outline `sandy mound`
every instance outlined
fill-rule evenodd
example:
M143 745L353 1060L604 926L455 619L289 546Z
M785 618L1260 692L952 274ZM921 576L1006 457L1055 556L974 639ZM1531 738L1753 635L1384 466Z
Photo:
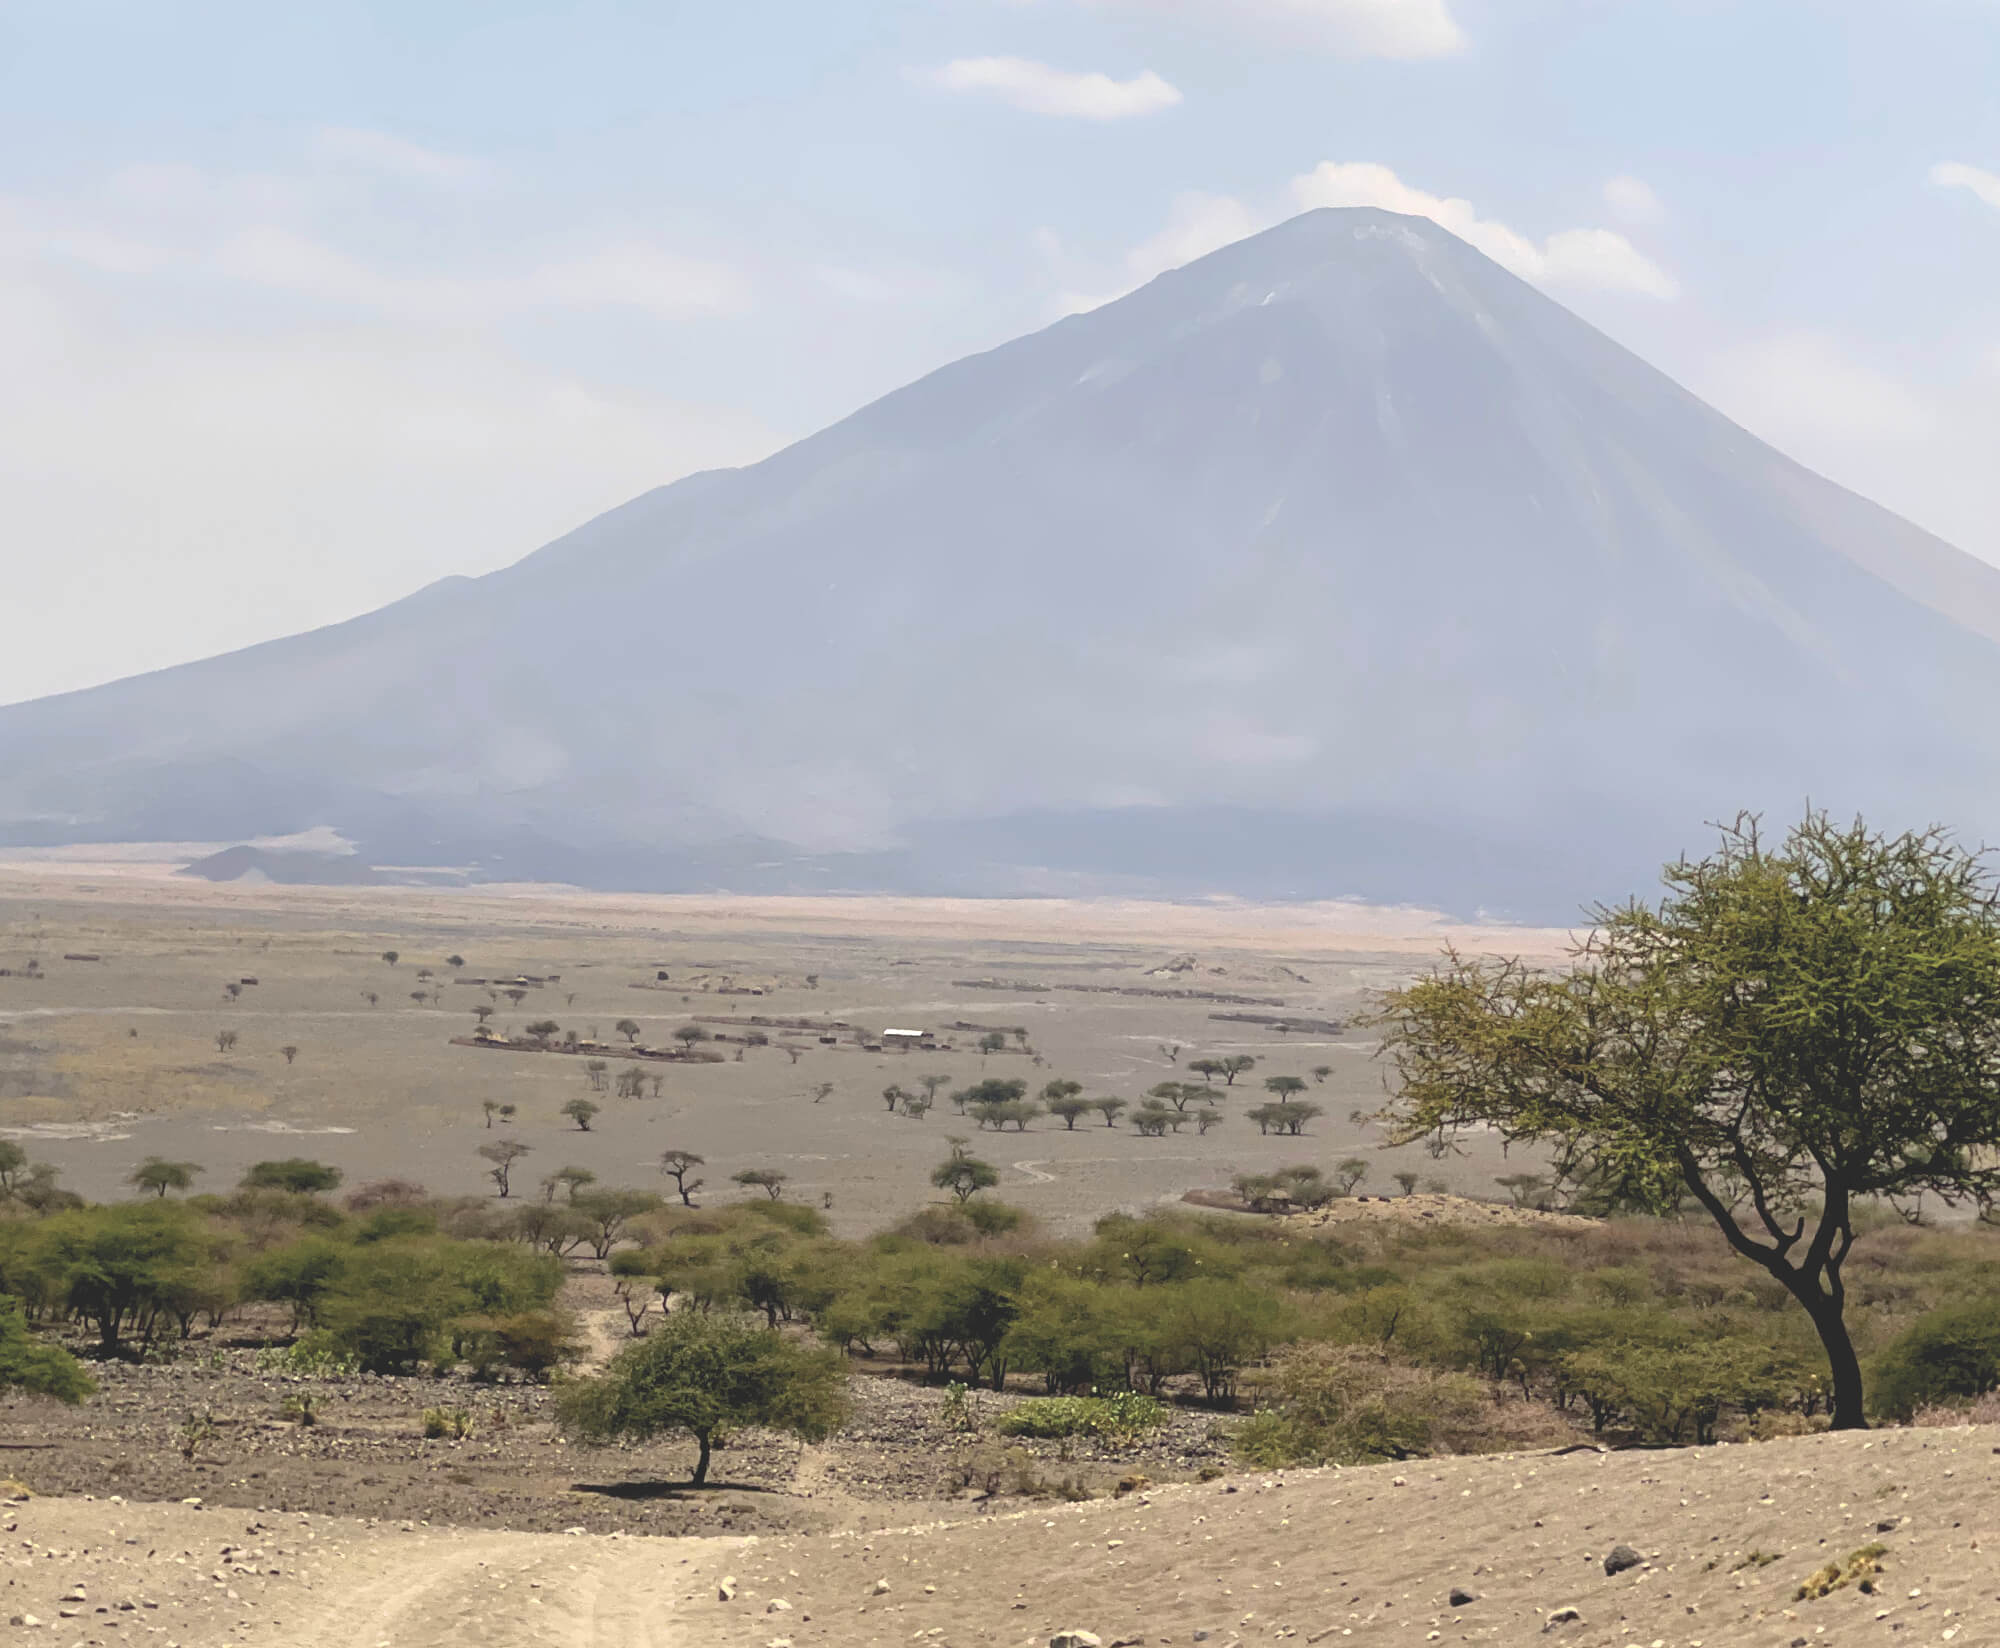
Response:
M2000 1535L2000 1427L1856 1434L1667 1453L1527 1455L1251 1477L1137 1493L1127 1499L945 1520L899 1531L760 1540L605 1538L447 1530L229 1510L46 1499L7 1508L7 1611L61 1628L31 1640L291 1643L303 1648L478 1642L485 1648L533 1644L862 1648L879 1642L1026 1648L1069 1628L1095 1632L1105 1644L1392 1642L1556 1643L1566 1648L1728 1648L1822 1642L1990 1643L2000 1639L2000 1575L1989 1552ZM1813 1601L1797 1595L1814 1574L1877 1545L1853 1581ZM1623 1544L1640 1560L1611 1574L1605 1558Z

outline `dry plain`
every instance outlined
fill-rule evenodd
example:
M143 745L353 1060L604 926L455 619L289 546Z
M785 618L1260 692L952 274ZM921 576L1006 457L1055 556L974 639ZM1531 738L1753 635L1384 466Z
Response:
M1076 1628L1109 1645L1360 1641L1731 1648L2000 1642L2000 1573L1993 1562L2000 1428L1935 1429L1609 1455L1538 1435L1513 1454L1317 1472L1241 1473L1213 1416L1191 1408L1137 1452L1025 1450L1028 1469L1076 1476L1096 1498L1080 1506L981 1490L976 1450L942 1424L937 1393L896 1379L859 1379L854 1419L820 1448L748 1433L720 1455L718 1488L689 1493L685 1438L603 1451L564 1440L534 1387L352 1377L327 1383L314 1430L284 1424L248 1318L168 1366L101 1366L102 1396L76 1411L18 1398L0 1402L0 1467L39 1491L0 1510L7 1628L21 1640L68 1644L692 1645L1037 1644ZM1260 1063L1224 1097L1225 1124L1149 1140L1089 1118L1072 1133L1048 1116L977 1144L1003 1171L999 1192L1061 1234L1283 1164L1365 1157L1377 1188L1402 1168L1488 1198L1505 1158L1387 1150L1364 1114L1382 1094L1365 1028L1286 1030L1225 1014L1350 1025L1372 991L1420 968L1442 943L1556 956L1562 933L1454 927L1420 913L1058 902L614 898L563 891L206 887L143 865L41 861L0 869L0 1124L88 1197L123 1197L133 1164L154 1154L200 1162L203 1188L227 1189L253 1160L298 1153L341 1167L351 1183L393 1174L447 1195L490 1194L475 1148L504 1131L531 1147L517 1189L562 1163L660 1190L658 1152L678 1146L709 1158L707 1201L734 1199L736 1167L773 1166L844 1235L879 1229L936 1196L925 1179L949 1132L972 1133L945 1100L922 1121L888 1112L881 1088L1002 1075L1133 1099L1201 1055L1250 1054ZM713 1063L647 1063L643 1097L596 1093L604 1114L580 1134L559 1107L588 1090L584 1058L461 1046L483 1004L503 1031L543 1018L609 1042L625 1017L654 1045L689 1023L755 1016L846 1024L832 1039L784 1030ZM1264 1137L1244 1116L1267 1074L1299 1074L1324 1113L1301 1138ZM573 1258L564 1295L602 1358L623 1331L601 1264ZM1824 1562L1882 1545L1872 1585L1804 1602L1797 1587ZM477 1410L471 1440L423 1441L417 1410L442 1398ZM889 1026L932 1030L941 1048L900 1054L859 1045ZM184 1459L173 1435L192 1412L213 1420L213 1436ZM1622 1542L1646 1561L1614 1577L1602 1559ZM970 1025L1005 1029L1007 1050L982 1053ZM487 1101L517 1107L488 1129Z
M1061 1231L1280 1165L1365 1156L1378 1190L1401 1168L1480 1196L1507 1167L1497 1148L1431 1161L1418 1148L1387 1152L1376 1129L1352 1117L1381 1103L1381 1072L1367 1031L1284 1030L1227 1014L1348 1024L1373 992L1426 964L1442 943L1556 953L1564 936L1541 930L1456 928L1419 912L1066 902L622 897L546 889L467 891L213 886L170 876L165 865L26 861L0 867L0 1127L91 1199L119 1196L134 1164L150 1154L201 1164L200 1188L225 1189L256 1159L303 1154L342 1168L350 1184L394 1174L448 1195L485 1191L486 1102L515 1106L505 1132L530 1148L521 1180L574 1163L608 1183L660 1185L654 1164L668 1147L704 1155L713 1198L740 1167L773 1167L791 1176L786 1194L825 1207L838 1234L861 1235L923 1203L945 1134L970 1132L943 1096L983 1076L1079 1080L1089 1094L1136 1099L1198 1057L1248 1054L1259 1064L1222 1095L1227 1122L1150 1139L1088 1117L1072 1131L1048 1116L979 1144L1004 1174L999 1193ZM644 1098L590 1091L584 1057L458 1047L484 1006L501 1032L542 1020L615 1044L620 1019L637 1023L639 1044L669 1046L682 1025L743 1036L722 1018L840 1022L832 1036L770 1028L771 1046L720 1043L722 1063L648 1063ZM1264 1136L1244 1115L1270 1074L1305 1077L1324 1113L1303 1137ZM939 1104L921 1122L888 1112L882 1091L942 1076ZM934 1031L938 1051L868 1051L856 1037L893 1027ZM586 1094L604 1107L588 1134L561 1115L563 1102ZM981 1054L982 1027L1005 1030L1006 1051ZM510 1001L498 980L549 979Z

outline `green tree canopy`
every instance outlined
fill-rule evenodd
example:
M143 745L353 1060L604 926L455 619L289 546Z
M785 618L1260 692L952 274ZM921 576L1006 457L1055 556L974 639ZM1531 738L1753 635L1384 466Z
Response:
M838 1351L808 1348L746 1317L695 1311L671 1312L646 1339L624 1349L601 1376L572 1383L558 1397L560 1416L571 1434L585 1440L646 1439L667 1431L686 1430L700 1449L691 1482L705 1485L713 1447L735 1429L754 1424L817 1442L833 1432L845 1415L846 1367Z
M274 1189L299 1193L325 1192L336 1188L344 1181L341 1170L309 1159L290 1158L256 1163L242 1176L241 1187L248 1189Z
M169 1189L185 1191L191 1187L194 1177L204 1171L198 1164L169 1161L153 1155L145 1159L125 1181L138 1189L163 1197Z
M953 1153L932 1172L930 1179L934 1186L951 1192L961 1205L979 1191L999 1184L999 1173L991 1164L955 1149Z
M1835 1427L1865 1425L1863 1378L1846 1320L1842 1269L1856 1238L1856 1207L1874 1198L1907 1204L1922 1195L1991 1208L2000 1184L2000 904L1990 869L1937 828L1889 836L1812 813L1773 848L1747 815L1725 831L1714 856L1667 867L1662 902L1593 909L1594 930L1562 972L1450 954L1433 974L1388 996L1380 1019L1401 1086L1389 1114L1398 1143L1481 1124L1553 1152L1555 1172L1615 1178L1631 1200L1669 1206L1684 1190L1702 1206L1737 1252L1764 1268L1806 1310L1828 1356Z

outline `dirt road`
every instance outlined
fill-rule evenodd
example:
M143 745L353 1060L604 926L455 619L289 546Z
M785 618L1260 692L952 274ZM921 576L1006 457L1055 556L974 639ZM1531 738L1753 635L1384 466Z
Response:
M2000 1641L2000 1428L1850 1434L1682 1452L1513 1456L1237 1478L1076 1505L939 1506L945 1519L901 1529L749 1540L494 1533L185 1507L36 1499L6 1512L3 1616L38 1618L11 1639L56 1644L290 1645L294 1648L774 1648L861 1648L905 1642L951 1648L1030 1648L1066 1628L1095 1631L1105 1644L1541 1643L1578 1648L1783 1648L1789 1644L1985 1645ZM1798 1594L1830 1562L1850 1580L1818 1599ZM1635 1565L1607 1574L1606 1556L1629 1544Z

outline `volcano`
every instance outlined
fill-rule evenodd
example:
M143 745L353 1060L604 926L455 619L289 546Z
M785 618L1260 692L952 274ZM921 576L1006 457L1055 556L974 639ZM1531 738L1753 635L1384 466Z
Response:
M1944 819L1973 835L1995 814L2000 573L1801 467L1434 223L1373 210L1317 210L1209 255L1101 308L943 368L755 466L693 475L601 516L499 573L446 580L356 621L89 690L0 709L0 840L244 840L333 827L370 863L460 865L469 876L646 889L1138 892L1368 898L1565 919L1586 899L1629 893L1743 807L1791 819L1809 801L1896 825Z

